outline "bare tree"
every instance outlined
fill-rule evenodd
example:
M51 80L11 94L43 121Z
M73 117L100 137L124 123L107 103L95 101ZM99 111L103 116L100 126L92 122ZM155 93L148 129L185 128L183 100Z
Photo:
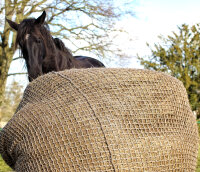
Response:
M8 75L8 71L10 67L13 57L15 50L14 41L15 43L16 33L12 32L8 24L5 20L5 17L10 19L18 23L25 18L38 16L45 9L48 15L47 21L50 26L51 31L53 35L61 38L62 39L66 39L68 43L75 46L74 52L77 52L81 50L88 51L104 58L106 53L119 53L119 49L114 50L110 48L113 45L112 40L109 39L109 33L114 31L114 23L122 17L127 14L132 14L127 7L129 7L128 0L123 3L123 8L119 7L119 5L114 4L112 0L66 0L2 0L0 6L0 38L1 36L0 45L0 107L2 103L2 97L5 91L5 86ZM79 40L79 44L74 44L75 40Z

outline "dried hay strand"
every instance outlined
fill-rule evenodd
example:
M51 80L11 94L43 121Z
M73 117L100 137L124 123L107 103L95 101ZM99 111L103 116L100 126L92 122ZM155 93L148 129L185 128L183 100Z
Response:
M0 152L7 164L17 171L131 171L195 171L197 162L198 144L198 133L196 121L189 104L186 91L182 83L176 79L163 73L145 70L127 69L94 69L75 69L59 72L55 72L42 76L30 83L26 89L22 100L18 108L16 113L4 128L0 134Z

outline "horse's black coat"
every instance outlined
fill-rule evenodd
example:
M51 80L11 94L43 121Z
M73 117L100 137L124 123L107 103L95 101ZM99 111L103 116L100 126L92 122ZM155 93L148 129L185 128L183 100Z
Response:
M16 45L19 45L22 51L23 58L25 59L29 77L29 81L31 81L39 76L52 71L60 71L65 69L78 68L104 67L104 64L94 58L82 56L73 56L69 49L65 47L64 43L60 39L52 37L48 28L48 26L45 22L46 12L44 11L41 16L36 19L33 18L29 19L25 19L19 24L16 23L7 19L10 26L17 31Z

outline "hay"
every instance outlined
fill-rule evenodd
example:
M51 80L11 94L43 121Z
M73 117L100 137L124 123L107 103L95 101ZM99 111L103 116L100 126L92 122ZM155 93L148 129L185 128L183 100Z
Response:
M196 122L189 105L186 91L181 82L174 78L162 73L145 70L123 69L97 69L74 69L56 73L51 73L40 77L28 85L21 102L16 113L4 128L0 137L0 152L4 159L11 167L17 171L130 171L195 171L197 162L198 144L198 134Z

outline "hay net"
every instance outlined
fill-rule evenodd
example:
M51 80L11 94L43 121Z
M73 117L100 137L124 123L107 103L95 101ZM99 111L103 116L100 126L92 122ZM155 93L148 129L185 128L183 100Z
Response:
M198 134L196 122L189 105L186 91L181 82L174 78L163 73L145 70L125 69L97 69L75 69L51 73L38 78L28 85L16 113L4 128L0 134L0 152L7 164L17 171L130 171L195 171L197 161L198 143Z

